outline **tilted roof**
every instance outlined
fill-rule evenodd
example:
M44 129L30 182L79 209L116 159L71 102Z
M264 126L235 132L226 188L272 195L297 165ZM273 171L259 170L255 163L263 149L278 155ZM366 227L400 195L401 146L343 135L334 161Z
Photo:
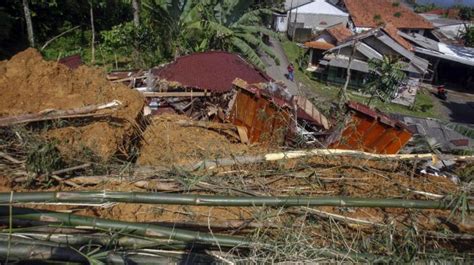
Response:
M334 45L323 41L310 41L312 42L308 42L304 43L304 46L308 48L312 48L322 50L328 50L335 47Z
M352 31L351 31L342 23L340 23L333 26L329 27L324 30L328 32L328 34L329 34L336 39L338 43L345 41L348 38L353 35Z
M382 28L382 30L398 43L408 50L413 50L413 46L407 41L399 35L398 29L391 24L389 23Z
M374 28L386 23L391 23L395 27L401 29L432 29L433 27L432 23L414 12L402 4L398 1L386 0L344 0L344 3L356 27L361 27Z
M222 93L232 90L232 83L235 78L240 78L249 83L260 83L272 80L268 75L259 69L248 63L237 54L221 51L207 51L209 52L196 53L180 57L173 62L158 68L152 69L152 73L160 79L172 82L176 82L186 87L208 90L212 92Z

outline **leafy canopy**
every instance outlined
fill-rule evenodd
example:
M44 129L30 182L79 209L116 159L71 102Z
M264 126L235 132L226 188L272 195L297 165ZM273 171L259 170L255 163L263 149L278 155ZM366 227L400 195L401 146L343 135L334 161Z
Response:
M379 99L384 102L388 101L394 98L396 94L401 83L406 79L406 74L402 71L404 64L395 57L384 56L382 60L377 59L373 59L369 60L369 66L370 70L368 78L368 82L366 88L371 96L371 101L374 97Z

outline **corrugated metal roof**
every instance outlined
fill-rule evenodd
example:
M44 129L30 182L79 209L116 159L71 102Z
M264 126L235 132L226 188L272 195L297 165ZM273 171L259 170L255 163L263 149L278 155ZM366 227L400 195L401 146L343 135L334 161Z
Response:
M408 129L407 125L406 125L398 120L391 117L383 113L376 110L372 109L368 106L354 101L350 101L347 103L347 107L352 110L354 110L369 116L389 126L394 127L398 127Z
M362 42L359 42L357 46L357 50L368 58L371 59L379 59L379 60L383 59L383 55L378 52L377 51L366 44Z
M233 79L240 78L249 83L257 83L268 82L272 80L267 74L248 63L237 54L221 51L207 51L209 52L196 53L180 57L171 63L161 67L152 69L152 73L160 79L172 82L176 82L185 87L200 89L218 93L229 92L232 88Z
M335 67L343 68L347 68L349 64L349 63L348 59L342 58L338 57L340 58L335 58L331 59L328 61L322 60L319 64L325 65L329 65ZM364 62L357 59L353 60L351 65L351 69L354 70L367 73L369 72L369 67L367 62Z
M449 151L457 149L472 149L474 146L474 141L452 129L447 126L438 120L425 118L421 118L409 116L398 114L391 114L394 118L401 120L409 126L410 131L414 134L433 139L440 145L441 149L445 151Z
M419 34L415 33L411 33L409 34L399 31L398 34L404 38L412 42L421 47L437 51L438 49L438 42L435 41L431 39L425 37Z

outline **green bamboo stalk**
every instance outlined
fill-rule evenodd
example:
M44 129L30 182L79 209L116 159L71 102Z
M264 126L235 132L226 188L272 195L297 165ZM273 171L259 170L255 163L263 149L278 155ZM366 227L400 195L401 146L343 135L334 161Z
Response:
M88 226L99 229L119 231L122 233L128 233L147 237L166 238L171 241L175 240L200 244L212 245L216 245L224 247L248 247L256 244L241 237L221 235L212 235L208 233L198 232L159 226L151 224L117 221L99 218L75 215L68 213L62 213L50 212L24 208L18 208L14 207L12 214L15 219L22 219L56 223L60 223L67 226ZM9 207L0 207L0 215L4 216L9 214Z
M51 243L51 246L62 246L57 244L72 246L78 246L90 244L108 245L113 244L120 247L129 249L138 249L155 247L159 247L163 249L184 249L186 246L182 241L173 241L166 239L151 239L139 238L128 236L120 236L116 238L108 234L103 233L85 234L75 234L53 233L36 233L14 232L12 236L19 242L28 243L36 241L40 241L46 244ZM8 240L11 236L7 233L0 233L0 240Z
M46 244L42 244L35 242L26 243L24 242L18 242L14 239L10 239L10 241L6 241L0 240L0 259L3 261L8 257L9 262L22 261L31 260L43 260L68 262L79 262L85 264L87 261L84 256L72 249L65 247L60 247Z
M292 206L324 206L347 207L406 208L427 209L451 209L455 208L455 202L444 200L416 200L394 199L366 198L338 197L287 197L283 196L277 197L262 196L256 197L219 196L209 195L187 194L152 193L142 192L104 192L33 192L9 193L0 193L0 204L21 203L63 203L88 204L121 203L161 204L182 205L211 206L233 206L244 207L267 206L287 207Z

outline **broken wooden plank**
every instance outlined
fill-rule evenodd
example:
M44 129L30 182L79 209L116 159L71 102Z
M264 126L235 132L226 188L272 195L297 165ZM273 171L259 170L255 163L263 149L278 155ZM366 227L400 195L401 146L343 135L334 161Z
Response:
M0 118L0 127L6 127L24 123L28 123L33 122L60 119L76 118L105 116L111 114L103 113L96 113L97 111L107 109L112 109L122 105L121 101L115 100L109 103L98 105L91 105L83 107L73 109L63 110L54 110L50 109L42 111L38 113L29 114L25 114L14 116Z
M248 134L247 133L247 129L245 127L241 126L235 126L237 127L237 131L239 135L241 142L245 144L249 144Z
M144 92L142 93L144 97L206 97L211 96L211 94L207 92Z

